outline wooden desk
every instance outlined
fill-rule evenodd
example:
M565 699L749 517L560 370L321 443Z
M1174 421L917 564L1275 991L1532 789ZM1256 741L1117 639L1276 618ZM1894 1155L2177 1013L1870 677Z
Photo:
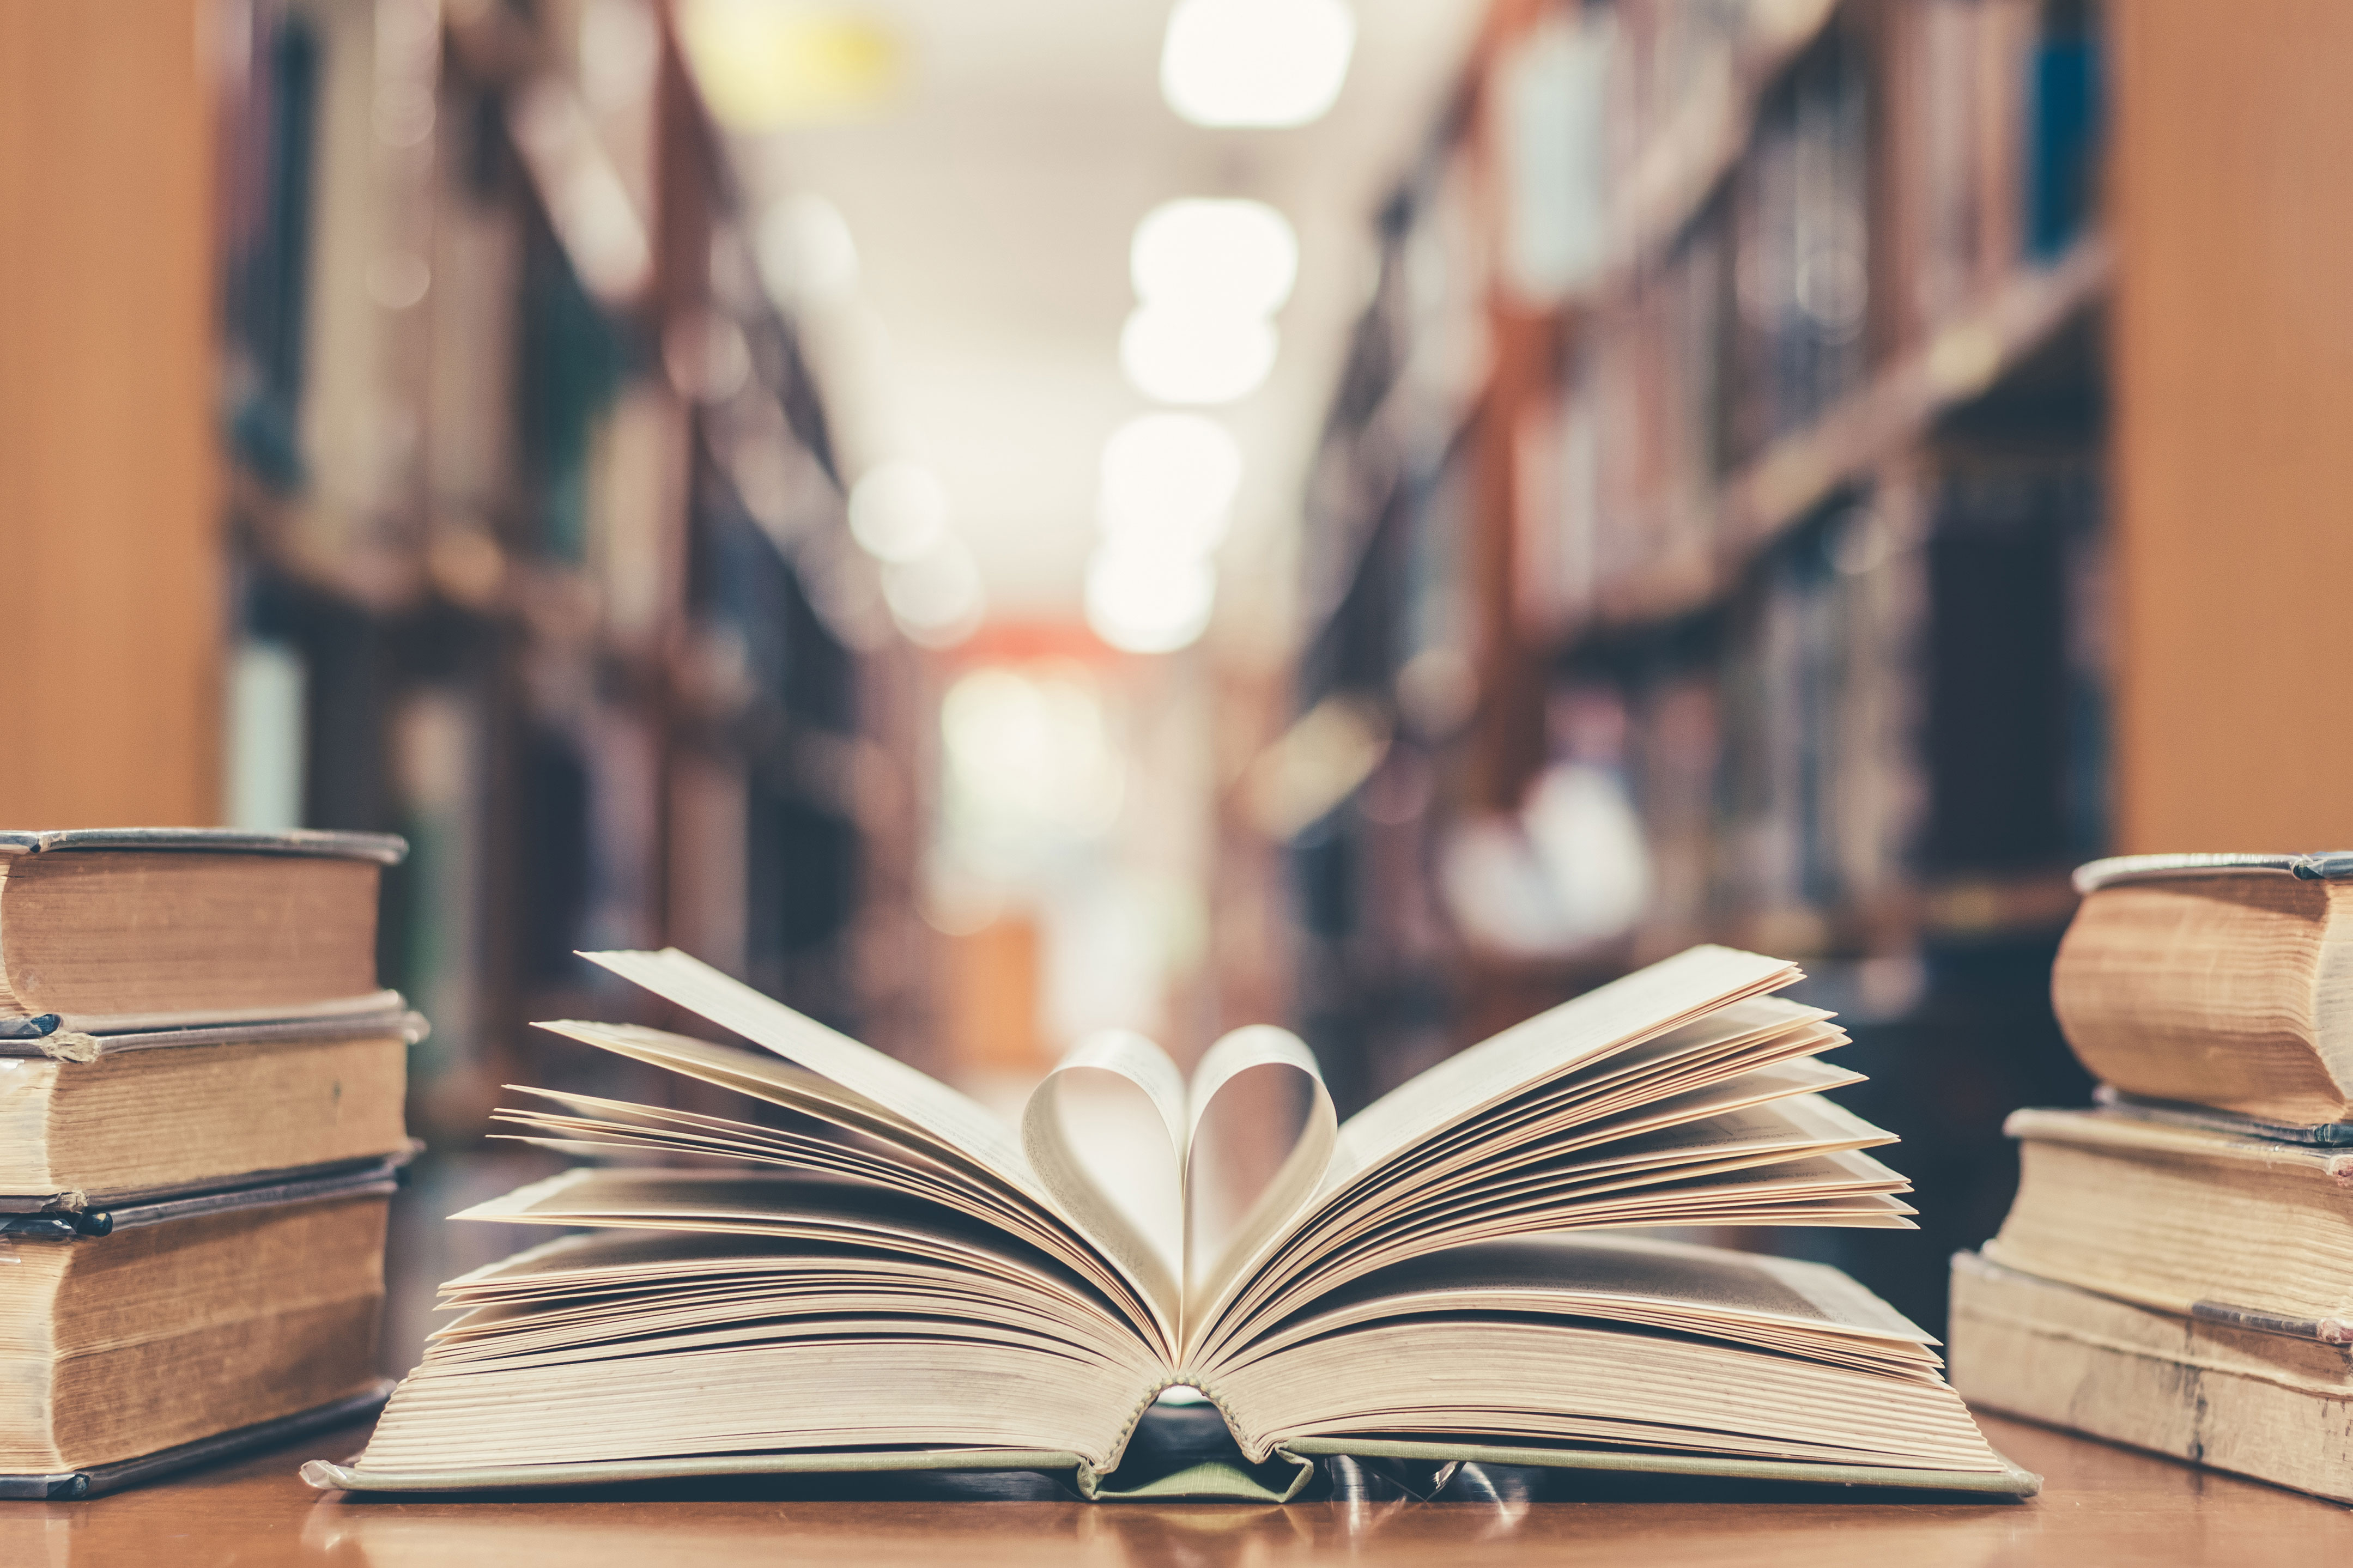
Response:
M1581 1567L1716 1564L1733 1568L1941 1568L1945 1565L2293 1563L2353 1551L2353 1512L2327 1502L2018 1424L1988 1420L1996 1445L2047 1479L2043 1496L2027 1504L1878 1501L1783 1493L1736 1500L1697 1490L1644 1501L1594 1500L1500 1507L1465 1503L1094 1506L1065 1501L821 1501L755 1488L681 1489L620 1500L368 1502L311 1492L292 1473L301 1458L348 1455L362 1440L357 1429L192 1478L80 1504L0 1503L0 1563L14 1568L257 1568L287 1563L406 1568L479 1563L507 1568L679 1568L761 1561L938 1564L1275 1565L1330 1561L1373 1564L1574 1562Z

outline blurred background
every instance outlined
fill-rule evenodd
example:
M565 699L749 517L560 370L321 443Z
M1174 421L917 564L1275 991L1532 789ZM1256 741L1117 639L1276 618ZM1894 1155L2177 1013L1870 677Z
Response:
M1189 1062L1224 1028L1278 1020L1312 1043L1344 1113L1500 1026L1699 940L1789 955L1855 1033L1853 1107L1903 1134L1922 1231L1750 1237L1840 1262L1935 1329L1947 1253L1991 1233L2010 1195L2003 1112L2086 1095L2046 1004L2073 864L2112 850L2335 848L2353 839L2345 616L2331 596L2353 568L2352 12L2311 0L113 0L0 9L0 556L12 584L0 685L17 740L0 775L0 818L20 827L177 823L396 830L413 853L388 879L381 965L435 1026L414 1058L411 1125L432 1144L400 1237L393 1362L407 1365L434 1279L506 1250L504 1237L448 1239L434 1217L530 1168L478 1152L503 1082L676 1100L694 1092L529 1031L535 1017L670 1018L573 952L671 943L1004 1106L1090 1028L1139 1027Z

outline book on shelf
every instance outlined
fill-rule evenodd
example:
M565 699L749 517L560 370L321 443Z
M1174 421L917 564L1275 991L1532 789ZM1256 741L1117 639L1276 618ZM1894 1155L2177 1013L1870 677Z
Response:
M1638 1225L1908 1226L1905 1181L1865 1151L1893 1141L1822 1096L1858 1079L1819 1059L1846 1038L1826 1013L1774 997L1801 974L1781 959L1700 946L1538 1016L1430 1070L1341 1123L1303 1044L1263 1026L1226 1036L1187 1081L1156 1046L1124 1033L1084 1041L1032 1095L1018 1130L923 1074L833 1032L677 951L591 954L598 964L762 1048L720 1046L636 1026L547 1025L568 1038L738 1092L751 1104L742 1121L541 1090L500 1118L514 1138L574 1155L638 1163L577 1169L466 1211L465 1218L582 1230L448 1283L442 1327L355 1461L304 1467L314 1486L382 1491L567 1484L694 1474L915 1468L1063 1470L1084 1496L1293 1497L1326 1455L1744 1476L2019 1495L2038 1484L1990 1449L1939 1373L1930 1337L1832 1268L1612 1232ZM1245 1075L1271 1076L1306 1109L1293 1147L1226 1236L1198 1235L1192 1194L1218 1191L1200 1130ZM1210 1400L1236 1439L1227 1458L1155 1476L1122 1465L1140 1424L1171 1389ZM1165 1172L1116 1181L1091 1158L1069 1107L1106 1084L1131 1097Z
M2094 1076L2131 1097L2211 1107L2284 1125L2325 1124L2353 1119L2353 1012L2339 975L2348 932L2337 930L2337 917L2353 908L2353 854L2137 856L2094 861L2074 875L2083 902L2060 947L2052 976L2052 1005L2073 1049Z
M215 1454L231 1433L238 1448L263 1445L323 1411L359 1415L382 1395L376 1368L386 1212L406 1152L357 1168L290 1182L120 1205L106 1213L102 1227L85 1215L0 1213L0 1244L9 1265L0 1284L0 1497L79 1497Z
M2163 1312L1995 1264L1977 1253L1962 1252L1952 1267L1952 1379L1972 1403L2214 1468L2353 1503L2353 1431L2345 1415L2353 1405L2353 1351L2347 1344Z
M375 925L380 870L406 852L399 838L374 834L136 828L0 834L0 1038L49 1037L398 1010L400 998L375 984Z

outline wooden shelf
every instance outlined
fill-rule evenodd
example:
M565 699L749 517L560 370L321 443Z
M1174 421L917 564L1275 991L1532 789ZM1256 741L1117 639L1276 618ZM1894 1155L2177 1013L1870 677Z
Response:
M2113 268L2108 246L2093 235L2048 267L2022 267L1987 293L1976 308L1942 327L1925 347L1889 364L1861 391L1831 407L1810 426L1778 441L1701 505L1662 510L1651 520L1652 536L1694 542L1598 587L1588 612L1558 629L1563 646L1688 615L1727 595L1760 554L1846 485L1924 438L1946 412L1984 393L2107 293Z

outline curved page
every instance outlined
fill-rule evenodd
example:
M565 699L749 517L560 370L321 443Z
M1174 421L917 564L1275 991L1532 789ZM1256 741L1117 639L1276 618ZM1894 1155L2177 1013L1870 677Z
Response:
M1040 1082L1025 1106L1021 1131L1024 1152L1031 1166L1068 1215L1143 1287L1165 1330L1173 1331L1181 1310L1182 1194L1164 1206L1176 1215L1176 1229L1164 1233L1126 1211L1091 1176L1071 1138L1062 1097L1075 1072L1105 1072L1131 1085L1149 1101L1167 1139L1171 1173L1181 1172L1187 1131L1183 1117L1184 1085L1174 1064L1155 1044L1133 1031L1105 1030L1083 1038Z
M1219 1094L1244 1072L1264 1066L1290 1069L1304 1079L1309 1096L1308 1112L1294 1144L1272 1179L1250 1207L1216 1259L1187 1283L1185 1341L1196 1342L1240 1279L1264 1260L1295 1224L1326 1178L1335 1143L1337 1119L1312 1051L1292 1033L1268 1026L1254 1026L1228 1033L1204 1056L1189 1086L1190 1115L1184 1182L1188 1202L1192 1185L1190 1134L1197 1133Z
M1163 1310L1166 1293L1156 1293L1120 1254L1124 1250L1116 1236L1098 1235L1042 1182L1011 1128L976 1101L905 1064L818 1023L675 948L655 952L595 952L582 956L872 1101L960 1151L1012 1186L1033 1198L1104 1255L1152 1310L1159 1339L1173 1352L1174 1317Z

